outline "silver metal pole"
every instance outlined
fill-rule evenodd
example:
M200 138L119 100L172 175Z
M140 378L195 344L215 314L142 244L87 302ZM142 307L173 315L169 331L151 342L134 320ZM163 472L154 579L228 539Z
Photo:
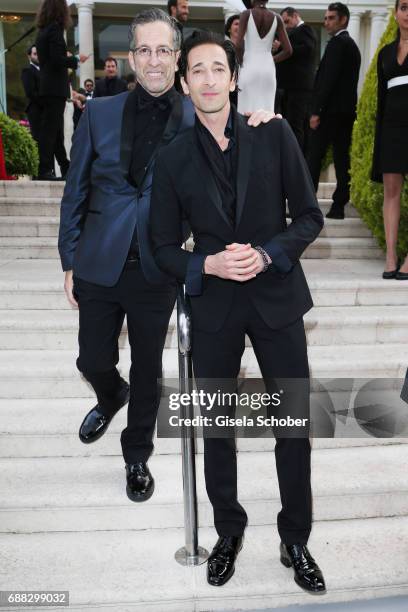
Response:
M179 549L175 554L176 561L182 565L199 565L206 561L209 555L208 551L198 545L197 499L196 488L195 447L194 427L183 427L181 440L182 462L184 509L185 541L185 546ZM179 359L179 387L180 393L190 393L192 385L191 334L192 324L191 313L184 285L180 285L177 298L177 323ZM193 405L181 406L181 418L193 418Z

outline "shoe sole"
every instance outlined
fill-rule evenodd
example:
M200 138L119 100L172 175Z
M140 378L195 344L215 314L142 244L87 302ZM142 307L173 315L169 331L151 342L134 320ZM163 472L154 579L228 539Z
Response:
M126 492L127 496L131 501L139 503L144 502L150 499L152 496L154 492L155 487L155 483L153 480L153 484L151 488L148 493L144 494L143 496L139 496L133 493L128 485L126 487Z
M309 589L303 586L297 579L296 574L294 576L294 580L297 585L304 591L310 594L315 595L323 595L327 593L326 589L322 590L319 590ZM287 568L291 568L293 566L291 562L285 558L281 556L280 559L281 563Z

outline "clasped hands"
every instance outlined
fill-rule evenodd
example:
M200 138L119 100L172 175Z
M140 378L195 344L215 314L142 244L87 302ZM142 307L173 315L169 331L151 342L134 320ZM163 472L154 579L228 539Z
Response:
M264 263L261 254L252 247L250 243L245 244L233 243L226 246L225 250L213 255L206 256L204 266L204 273L210 275L218 276L220 278L242 282L244 282L256 277L264 268Z

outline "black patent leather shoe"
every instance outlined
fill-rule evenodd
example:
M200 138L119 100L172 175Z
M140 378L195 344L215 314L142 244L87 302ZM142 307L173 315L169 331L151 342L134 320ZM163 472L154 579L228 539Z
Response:
M208 559L207 570L207 580L210 585L217 586L222 586L232 577L235 571L235 561L243 545L243 537L225 536L220 536L211 553Z
M128 403L130 393L128 384L121 392L121 399L117 410L109 416L104 415L100 410L99 404L96 405L85 417L79 429L79 437L82 443L88 444L96 441L105 433L112 419L121 407Z
M126 475L127 481L126 492L129 499L135 502L141 502L146 501L153 495L155 483L146 462L139 462L134 464L126 464Z
M326 215L326 218L331 219L344 219L345 217L344 211L344 207L341 207L332 205L330 209Z
M324 594L326 591L325 582L321 571L308 550L307 546L299 544L286 545L281 542L280 547L280 559L283 565L287 568L294 567L294 580L301 588L310 593L317 594Z
M406 272L402 272L398 270L397 272L396 270L395 279L398 280L408 280L408 273Z

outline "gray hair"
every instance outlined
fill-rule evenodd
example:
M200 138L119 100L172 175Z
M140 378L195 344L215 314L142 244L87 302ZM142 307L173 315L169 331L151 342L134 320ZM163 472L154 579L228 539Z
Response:
M180 49L182 40L181 33L177 21L162 10L158 8L150 8L137 14L130 26L128 34L130 49L132 49L135 41L135 34L137 26L157 22L163 22L167 24L172 31L173 35L173 42L174 50L177 51Z

